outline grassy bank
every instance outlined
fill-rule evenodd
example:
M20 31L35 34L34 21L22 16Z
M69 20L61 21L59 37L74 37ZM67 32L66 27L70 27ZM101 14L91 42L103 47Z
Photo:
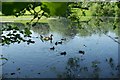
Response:
M1 23L2 22L16 22L23 23L30 22L30 20L34 17L32 16L21 16L17 17L13 16L0 16ZM45 23L46 23L49 21L47 20L52 18L53 17L49 18L42 17L38 22ZM85 21L90 19L92 16L81 16L80 19L81 21ZM36 19L32 22L36 22L38 20Z
M21 16L17 17L13 16L0 16L1 23L2 22L16 22L23 23L30 22L30 20L34 17L32 16ZM43 18L38 21L38 22L47 23L47 18ZM36 22L37 19L36 19L32 22Z

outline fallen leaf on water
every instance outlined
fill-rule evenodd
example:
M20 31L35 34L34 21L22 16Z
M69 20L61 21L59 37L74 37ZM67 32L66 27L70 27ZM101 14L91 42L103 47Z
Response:
M3 57L1 58L0 59L3 60L7 60L8 62L8 59Z

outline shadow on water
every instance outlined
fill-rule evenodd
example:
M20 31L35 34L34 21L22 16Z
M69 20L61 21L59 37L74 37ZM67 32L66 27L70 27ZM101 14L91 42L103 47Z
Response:
M47 22L49 23L38 23L33 27L25 25L18 23L3 23L2 26L6 28L1 29L4 36L0 37L4 40L2 40L2 45L4 42L3 49L3 54L8 58L2 57L0 59L4 60L8 61L7 63L2 65L3 67L3 77L8 78L14 78L18 77L19 78L24 77L29 78L33 77L42 78L48 77L49 78L117 78L119 74L118 73L118 69L120 65L118 65L118 51L117 47L119 43L119 38L118 29L120 24L117 20L113 18L108 18L110 19L104 18L95 17L88 21L82 21L79 23L71 22L71 21L64 18L58 19L52 19ZM34 43L29 45L26 45L30 43ZM51 38L50 35L54 35ZM18 56L20 57L22 58L18 58ZM8 45L9 43L9 46L5 46ZM13 43L15 44L10 44Z

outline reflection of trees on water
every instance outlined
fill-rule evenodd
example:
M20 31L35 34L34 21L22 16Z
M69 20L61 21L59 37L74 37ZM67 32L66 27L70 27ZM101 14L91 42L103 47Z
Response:
M48 34L50 30L49 25L46 23L38 23L33 27L31 28L33 31L39 34Z
M98 60L95 60L90 63L86 63L90 65L86 65L85 62L85 60L81 58L75 57L73 58L69 58L67 62L66 61L67 66L65 68L64 72L56 72L58 73L57 76L59 78L96 78L105 77L106 73L105 75L104 70L100 65L103 63ZM105 68L110 70L107 71L110 72L106 75L110 75L107 77L114 78L118 78L119 73L118 72L119 65L115 65L115 63L113 61L111 62L108 61L110 60L104 62L104 63L109 65L111 68Z
M3 26L1 27L0 28L1 29L3 27L7 28L8 26L9 25L16 26L21 30L25 28L25 25L21 23L8 22L4 22L6 23L0 23L0 25L1 25Z
M118 21L115 20L115 18L110 18L106 17L108 18L97 17L93 17L93 18L87 21L80 21L79 26L78 23L73 23L69 20L65 19L54 19L49 21L50 28L54 31L58 32L64 35L65 36L76 36L74 35L79 34L81 36L91 36L93 34L98 34L100 35L108 33L109 31L114 32L117 34L118 34L118 30L117 32L119 25L118 27Z
M2 43L1 41L1 45L6 45L7 44L8 45L12 43L16 43L16 41L19 45L20 42L27 42L27 44L34 43L36 42L32 41L33 40L29 38L31 38L31 34L32 34L29 27L25 27L23 24L15 23L3 23L1 29L2 33L0 39L1 37ZM25 39L28 38L30 39Z
M77 33L78 34L81 36L91 36L93 34L98 34L100 35L108 33L109 31L114 32L117 34L119 32L117 31L120 23L118 23L119 21L117 23L117 20L113 20L112 18L108 19L109 18L95 18L93 19L92 19L88 22L80 22L80 26L76 25L78 24L73 24L70 22L66 20L52 20L49 22L49 26L47 23L39 23L35 26L31 28L34 32L36 32L40 34L48 34L50 30L57 32L59 32L64 36L70 37L74 37ZM102 68L98 66L102 63L100 62L95 60L90 63L91 65L89 66L82 64L84 62L85 64L84 59L78 58L69 58L66 64L68 65L65 67L65 71L61 73L58 73L58 77L61 78L83 78L94 77L98 77L96 78L100 77L101 72ZM110 66L113 71L113 72L110 73L112 77L116 77L117 76L115 72L114 71L114 70L118 70L118 68L116 64L115 65L113 60L107 60L107 62ZM6 26L9 25L17 26L20 31L26 28L25 25L18 23L13 24L15 23L9 23L7 24L3 24L4 27L8 27ZM29 33L28 28L27 30L26 30L29 35ZM22 38L17 36L15 37L18 37L20 39ZM13 30L15 28L14 26ZM18 39L17 41L19 41ZM92 73L94 74L91 74Z
M115 31L118 27L119 26L115 25L116 27L114 31L113 27L114 29L114 25L116 22L115 23L114 18L106 18L98 17L94 17L90 20L88 21L90 22L85 23L87 22L80 22L80 26L78 26L78 31L80 32L78 32L80 36L91 36L93 34L99 34L100 35L105 34L109 32L115 32L117 35L117 32Z
M66 37L74 37L76 35L77 31L76 28L78 27L72 26L71 25L71 21L65 18L60 18L62 19L53 19L48 21L50 22L48 22L50 27L53 32L56 32L61 34Z
M114 30L117 36L118 35L120 38L120 33L119 35L120 29L120 17L116 17L118 18L115 18L114 22L115 26L114 25L115 29L116 30Z
M49 20L48 24L46 23L42 24L44 23L39 23L34 27L32 27L32 30L40 34L48 34L50 31L59 33L66 37L71 37L71 38L75 36L77 34L79 34L79 36L90 36L94 34L102 35L103 34L107 34L109 32L115 32L117 36L118 34L118 28L119 26L117 25L120 25L117 20L114 19L116 18L107 18L97 17L93 17L91 20L87 21L81 21L78 26L78 23L72 23L71 21L64 18L62 19L53 19Z
M94 34L100 34L98 35L107 34L109 32L117 33L116 34L118 37L118 31L119 33L118 29L120 24L119 19L120 18L109 18L105 17L107 18L97 17L93 17L93 18L87 21L80 21L79 26L78 23L75 23L67 19L63 18L57 19L52 19L48 21L50 22L46 23L37 23L37 25L33 27L27 26L21 23L2 23L2 26L4 27L0 27L1 30L2 31L5 31L1 29L1 28L5 28L4 29L8 27L8 25L17 26L15 27L19 29L17 29L13 32L24 30L26 31L25 34L30 35L30 31L28 30L32 29L35 32L39 34L48 34L51 30L51 32L55 32L59 33L65 37L69 39L70 37L70 39L74 37L77 34L82 37L83 35L83 37L90 36ZM30 40L29 40L30 42L32 41ZM10 29L13 30L15 29ZM1 33L3 32L0 32L0 34ZM8 38L7 41L9 40ZM20 42L19 40L18 42ZM27 28L29 29L26 29Z

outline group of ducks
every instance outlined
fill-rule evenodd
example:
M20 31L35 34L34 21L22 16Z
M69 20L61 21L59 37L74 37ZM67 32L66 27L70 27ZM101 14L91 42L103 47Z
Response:
M50 41L52 43L53 38L53 34L49 35L51 36L44 36L40 35L40 40L41 38L42 42L46 41ZM56 47L58 44L62 44L64 40L65 42L66 40L66 38L62 38L61 41L59 41L55 42ZM80 50L79 49L79 53L84 55L86 53L84 51ZM62 55L66 55L67 54L64 50L64 52L59 53ZM54 46L49 49L51 50L55 50L55 47Z
M50 41L52 43L53 38L53 34L49 35L51 36L44 36L40 35L40 40L41 38L42 42L46 41ZM66 41L66 38L62 38L61 41L59 41L55 42L56 47L58 44L63 44L63 41ZM67 54L64 50L64 52L59 53L62 55L66 55ZM49 49L51 50L55 50L55 47L54 46Z

